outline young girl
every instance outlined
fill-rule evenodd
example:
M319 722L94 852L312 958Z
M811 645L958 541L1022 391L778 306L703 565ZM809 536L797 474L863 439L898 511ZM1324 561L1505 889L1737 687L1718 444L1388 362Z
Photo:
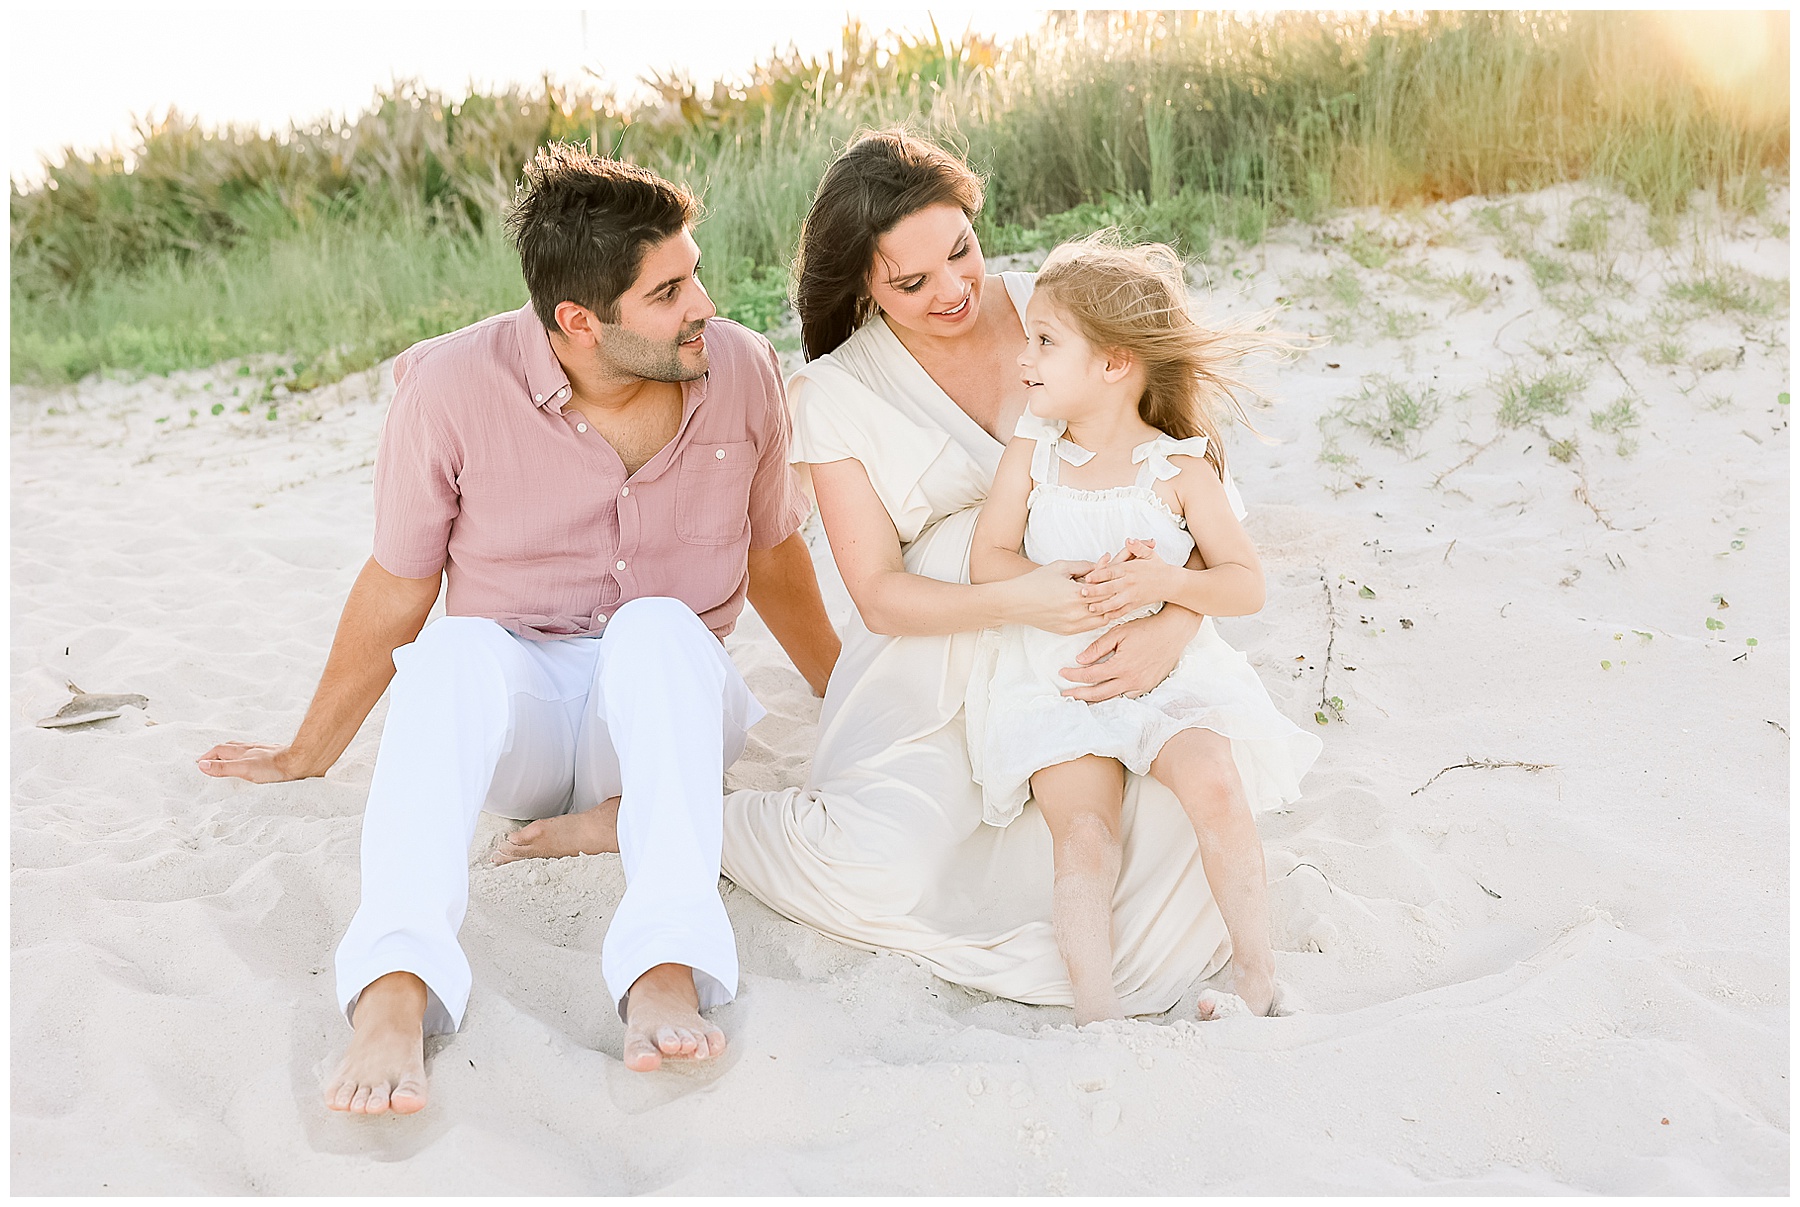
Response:
M1017 625L984 632L966 701L970 752L988 823L1006 826L1033 797L1049 826L1054 844L1053 922L1074 991L1077 1023L1121 1015L1112 975L1111 904L1119 869L1124 770L1154 776L1174 791L1195 828L1203 865L1231 940L1235 995L1203 994L1203 1018L1230 1008L1268 1014L1275 996L1263 853L1251 812L1291 801L1322 744L1278 713L1246 659L1217 636L1211 617L1254 614L1264 602L1264 582L1256 551L1239 522L1244 510L1228 477L1211 407L1220 404L1241 419L1226 366L1258 341L1198 327L1188 312L1185 274L1166 246L1117 247L1098 237L1058 247L1045 262L1026 313L1027 349L1019 359L1029 399L978 521L970 561L972 582L1004 580L1058 559L1094 563L1082 580L1097 629L1070 637ZM1058 674L1104 629L1159 609L1169 601L1206 617L1171 675L1149 692L1090 704L1060 694L1071 685Z

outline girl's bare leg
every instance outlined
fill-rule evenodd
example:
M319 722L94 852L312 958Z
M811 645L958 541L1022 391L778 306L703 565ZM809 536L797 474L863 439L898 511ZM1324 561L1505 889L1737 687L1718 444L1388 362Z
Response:
M1267 899L1267 879L1263 848L1231 752L1229 740L1210 730L1188 729L1168 740L1149 771L1176 794L1195 829L1204 869L1232 942L1235 990L1255 1015L1267 1015L1274 999L1274 966Z
M1077 1025L1123 1015L1113 981L1112 902L1120 871L1120 823L1124 786L1124 767L1114 759L1085 756L1038 771L1031 781L1033 795L1052 832L1054 861L1053 924L1058 946L1066 964L1074 991Z

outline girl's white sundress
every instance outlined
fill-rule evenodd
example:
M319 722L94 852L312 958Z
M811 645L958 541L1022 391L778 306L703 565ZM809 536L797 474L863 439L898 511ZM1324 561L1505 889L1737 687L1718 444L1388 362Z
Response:
M1114 758L1143 776L1165 743L1180 730L1205 727L1228 738L1252 811L1268 810L1298 799L1300 780L1323 748L1319 737L1300 729L1277 710L1247 659L1223 640L1208 616L1171 674L1143 696L1088 703L1060 695L1070 684L1058 672L1076 665L1077 654L1112 625L1069 637L1018 624L984 631L979 642L966 696L969 749L975 777L982 787L984 821L1002 827L1018 816L1029 797L1029 776L1049 766L1089 754ZM1025 556L1039 565L1058 560L1094 561L1123 550L1127 538L1155 540L1155 553L1171 564L1183 565L1196 545L1185 524L1155 493L1152 482L1171 479L1184 471L1169 460L1174 454L1192 457L1190 472L1215 472L1200 460L1206 450L1206 437L1178 440L1163 435L1134 449L1133 461L1141 466L1133 484L1098 490L1075 489L1060 482L1060 463L1084 464L1093 454L1061 437L1066 426L1025 413L1015 434L1036 440L1024 543ZM1226 478L1227 495L1239 519L1246 513L1234 485Z

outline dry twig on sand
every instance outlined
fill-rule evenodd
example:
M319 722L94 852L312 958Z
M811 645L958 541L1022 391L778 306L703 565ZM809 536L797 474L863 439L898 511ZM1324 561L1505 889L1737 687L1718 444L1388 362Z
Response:
M1640 395L1634 384L1627 376L1601 340L1584 324L1576 319L1575 324L1583 333L1592 347L1604 358L1634 397Z
M1515 760L1472 759L1445 767L1409 794L1416 796L1442 775L1452 770L1463 769L1487 769L1520 768L1532 773L1554 768L1556 764L1539 764Z
M1501 333L1514 322L1531 314L1535 313L1535 308L1530 308L1519 313L1506 320L1495 332L1492 345L1495 349L1499 349L1499 341Z
M1585 462L1577 450L1573 454L1574 470L1579 481L1572 493L1575 498L1586 506L1598 521L1609 531L1627 531L1636 532L1643 531L1646 525L1628 529L1622 529L1613 523L1609 515L1593 501L1588 480L1585 471ZM1537 429L1546 440L1555 441L1554 437L1541 423Z
M1328 628L1327 652L1323 664L1320 701L1316 716L1322 718L1329 707L1341 723L1343 719L1341 710L1332 704L1328 687L1329 674L1332 666L1336 627L1334 602L1326 569L1322 560L1319 565L1322 588L1326 596Z
M1609 531L1619 531L1607 515L1592 500L1584 471L1579 466L1576 471L1578 478L1578 484L1573 493L1575 498L1588 507L1595 517Z
M1307 862L1301 862L1284 875L1283 880L1302 868L1308 868L1320 875L1327 885L1330 892L1335 896L1335 887L1328 876L1319 868L1315 865Z
M1496 435L1493 439L1477 447L1467 458L1455 465L1439 473L1432 481L1430 485L1434 489L1440 486L1444 479L1453 473L1472 464L1476 458L1499 440L1500 436Z

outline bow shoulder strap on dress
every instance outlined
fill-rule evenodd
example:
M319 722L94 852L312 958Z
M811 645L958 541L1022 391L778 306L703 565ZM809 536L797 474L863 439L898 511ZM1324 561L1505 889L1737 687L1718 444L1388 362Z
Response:
M1207 438L1203 435L1181 440L1164 435L1134 448L1132 461L1143 466L1138 475L1137 485L1148 486L1153 480L1165 481L1177 476L1181 470L1170 462L1171 455L1186 455L1198 459L1203 457L1208 447Z
M1167 480L1178 475L1180 470L1171 463L1170 456L1185 455L1201 459L1209 447L1205 435L1180 440L1164 435L1133 449L1133 461L1142 465L1137 481L1139 485L1146 486L1154 480ZM1242 497L1229 473L1225 473L1222 480L1229 505L1237 519L1243 520L1247 513Z
M1092 459L1093 453L1062 438L1067 426L1064 420L1047 420L1034 415L1027 409L1021 416L1015 428L1015 436L1036 441L1031 470L1032 481L1041 484L1055 484L1058 480L1059 460L1078 466Z

